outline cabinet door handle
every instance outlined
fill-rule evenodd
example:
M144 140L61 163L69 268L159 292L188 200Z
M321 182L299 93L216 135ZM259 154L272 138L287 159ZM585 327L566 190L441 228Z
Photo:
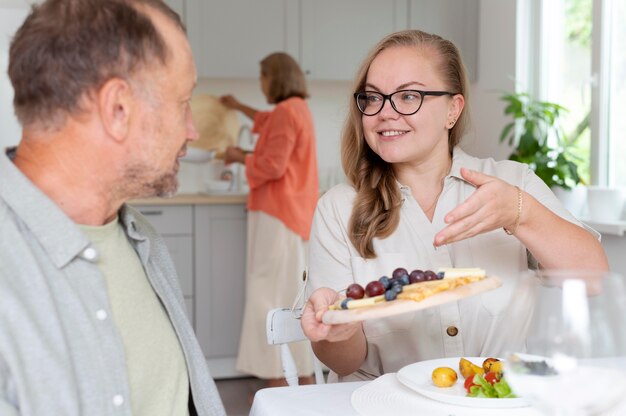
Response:
M140 211L142 215L147 216L158 216L163 215L163 211L161 210L148 210L144 211Z

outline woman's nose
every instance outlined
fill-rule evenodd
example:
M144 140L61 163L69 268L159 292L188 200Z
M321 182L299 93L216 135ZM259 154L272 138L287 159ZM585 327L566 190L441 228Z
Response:
M400 116L400 115L393 107L391 101L391 99L385 99L381 110L378 114L381 118L386 119L390 119L388 118L394 119Z

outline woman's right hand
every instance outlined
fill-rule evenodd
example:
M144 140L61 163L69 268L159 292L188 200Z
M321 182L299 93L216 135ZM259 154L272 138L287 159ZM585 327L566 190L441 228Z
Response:
M324 287L315 290L309 298L304 308L301 318L301 324L303 331L309 340L313 342L325 341L332 342L346 341L355 335L358 331L362 331L362 322L356 322L344 324L330 325L322 323L322 316L328 310L330 305L334 304L341 296L335 291L329 288Z
M219 98L219 99L222 104L230 109L234 109L237 110L240 108L241 104L233 95L224 95Z

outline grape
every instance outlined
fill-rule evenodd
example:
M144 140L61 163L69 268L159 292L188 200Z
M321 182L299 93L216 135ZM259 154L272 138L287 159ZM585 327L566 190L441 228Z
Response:
M416 269L411 272L409 276L409 280L411 284L420 282L425 281L425 274L422 270Z
M384 287L382 283L378 281L372 281L367 284L367 285L365 289L365 293L366 293L368 297L372 297L380 295L384 293L385 291Z
M430 270L426 270L424 273L425 277L425 280L429 281L434 280L438 280L438 276L434 272Z
M392 278L393 278L397 279L402 277L404 275L408 275L408 273L406 269L401 267L395 269L392 274Z
M356 299L360 299L364 297L365 291L362 286L356 283L352 283L354 284L349 285L346 291L346 296L349 298Z

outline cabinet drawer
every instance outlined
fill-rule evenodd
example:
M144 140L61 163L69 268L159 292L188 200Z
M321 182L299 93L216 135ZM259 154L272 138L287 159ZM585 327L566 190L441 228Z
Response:
M188 205L180 206L137 206L137 208L150 222L161 235L172 234L191 234L193 227L193 219L192 206Z

